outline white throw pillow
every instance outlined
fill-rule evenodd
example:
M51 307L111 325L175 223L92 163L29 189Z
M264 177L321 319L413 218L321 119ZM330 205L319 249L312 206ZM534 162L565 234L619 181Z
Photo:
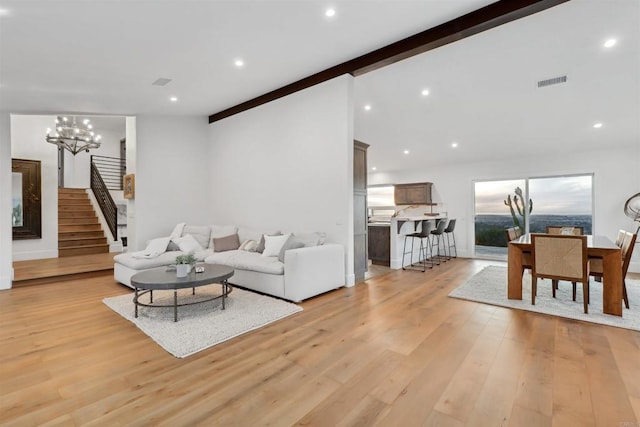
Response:
M188 234L184 236L173 240L172 241L177 244L180 250L187 253L190 252L198 252L203 250L203 249L196 239L192 235Z
M264 235L265 241L265 248L262 254L264 256L272 256L277 257L279 254L281 249L286 242L290 235L291 234L280 235L274 236Z
M169 243L170 239L169 237L164 237L160 238L153 239L148 242L147 246L144 252L152 254L161 254L165 252Z

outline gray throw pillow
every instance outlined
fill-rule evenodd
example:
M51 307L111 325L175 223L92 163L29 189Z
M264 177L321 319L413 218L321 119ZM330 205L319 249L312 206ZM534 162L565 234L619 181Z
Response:
M256 249L256 252L261 253L263 253L265 248L265 243L264 234L262 234L260 240ZM279 231L274 232L276 233L266 234L268 235L272 235L274 236L281 235L283 234Z
M290 249L296 249L304 247L305 245L303 242L297 239L293 236L290 236L284 244L281 249L279 253L278 258L279 261L284 263L285 252Z
M175 242L171 241L170 241L167 247L166 251L178 251L180 250L178 245Z
M214 252L221 252L239 249L240 245L238 234L237 233L231 235L219 238L214 238L213 240Z

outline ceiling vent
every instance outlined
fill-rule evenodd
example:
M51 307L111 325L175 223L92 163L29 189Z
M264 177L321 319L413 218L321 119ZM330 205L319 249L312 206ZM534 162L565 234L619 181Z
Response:
M544 87L548 86L567 82L567 76L565 75L566 76L562 76L544 80L538 81L537 84L538 88Z
M152 83L152 85L159 86L164 86L168 84L168 83L172 81L172 79L166 78L158 78L157 80Z

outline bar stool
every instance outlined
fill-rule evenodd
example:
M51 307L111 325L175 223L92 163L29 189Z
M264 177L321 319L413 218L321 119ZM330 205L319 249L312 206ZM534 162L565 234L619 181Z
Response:
M440 255L440 247L445 245L444 238L444 231L447 225L447 221L445 219L441 219L437 224L436 229L431 231L432 239L431 246L432 252L437 245L436 255L432 255L432 259L437 258L439 266L441 261L445 261L445 263L448 259L446 252L446 247L443 247L444 255Z
M418 264L422 261L422 272L426 272L427 260L427 249L431 255L432 253L431 244L429 237L433 228L433 224L428 220L423 220L421 223L421 231L405 235L403 248L402 269L405 270L416 270L409 267L405 268L405 255L410 253L410 266L414 266L413 258L414 240L418 237L420 244L418 259ZM411 251L406 251L407 242L407 238L411 238ZM433 268L434 264L433 258L431 258L429 268ZM424 239L426 239L426 246L424 243Z
M447 245L449 252L449 259L453 258L457 258L457 251L454 232L455 227L456 223L456 219L451 219L448 224L447 228L444 230L444 234L446 237L447 241ZM454 256L450 255L452 254L451 248L453 247L455 254ZM453 240L453 244L451 244L449 236L451 236L452 240Z

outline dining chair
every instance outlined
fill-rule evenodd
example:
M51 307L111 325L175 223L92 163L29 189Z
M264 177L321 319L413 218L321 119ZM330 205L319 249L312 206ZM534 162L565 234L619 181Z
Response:
M570 226L546 226L546 234L559 235L584 235L584 230L582 226L578 226L574 227Z
M576 300L576 282L581 282L583 287L583 300L584 312L588 314L589 292L589 265L587 255L587 236L544 234L531 234L532 246L532 305L534 305L537 292L537 279L542 278L552 279L552 296L556 298L556 281L563 280L571 281L573 285L573 300Z
M616 240L616 244L621 248L622 260L622 274L623 298L626 308L629 309L629 303L625 278L627 274L633 251L637 237L637 234L620 230L618 233L618 237ZM590 275L601 280L603 275L603 266L602 259L594 258L589 260L590 268Z
M505 229L505 232L507 237L507 241L511 241L516 239L522 236L522 232L520 228L521 227L516 226Z

